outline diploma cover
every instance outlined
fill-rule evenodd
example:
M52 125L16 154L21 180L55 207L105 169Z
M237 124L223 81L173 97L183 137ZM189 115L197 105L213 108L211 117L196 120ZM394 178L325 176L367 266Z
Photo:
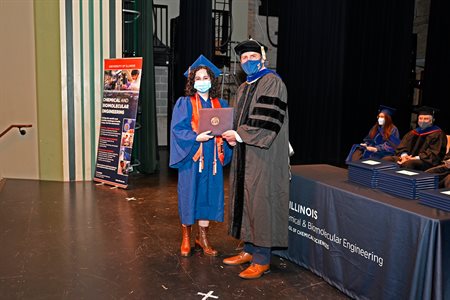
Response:
M211 130L211 135L219 136L224 132L233 128L233 108L228 107L226 108L209 108L199 109L199 133L206 131Z

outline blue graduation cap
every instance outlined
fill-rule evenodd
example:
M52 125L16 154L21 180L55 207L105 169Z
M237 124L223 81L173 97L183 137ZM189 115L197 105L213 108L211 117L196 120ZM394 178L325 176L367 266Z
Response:
M384 105L380 105L379 108L379 112L380 112L390 115L392 117L393 113L394 114L396 110L397 109L389 107Z
M222 71L218 68L209 60L204 56L202 55L200 55L188 69L184 74L185 77L188 77L188 75L191 69L192 69L199 66L205 66L209 68L214 74L217 77L221 75L222 73Z

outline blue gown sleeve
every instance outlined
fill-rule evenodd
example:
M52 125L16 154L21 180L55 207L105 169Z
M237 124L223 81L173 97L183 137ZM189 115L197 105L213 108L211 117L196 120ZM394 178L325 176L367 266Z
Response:
M394 127L392 130L389 140L394 147L394 148L398 148L397 147L400 143L401 142L400 137L399 131L397 127Z
M179 168L193 158L199 147L200 143L196 141L197 133L192 130L191 122L192 116L192 109L189 97L180 97L177 101L173 109L173 111L170 129L170 159L169 166L173 168Z
M397 147L400 143L399 132L397 127L393 127L388 141L386 141L376 146L377 150L380 151L385 151L394 154Z

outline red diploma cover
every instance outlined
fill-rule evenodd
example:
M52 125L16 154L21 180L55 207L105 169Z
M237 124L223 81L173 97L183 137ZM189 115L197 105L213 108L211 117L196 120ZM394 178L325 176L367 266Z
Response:
M209 108L199 109L199 133L206 131L211 130L211 135L220 136L224 132L233 128L233 108L229 107L227 108Z

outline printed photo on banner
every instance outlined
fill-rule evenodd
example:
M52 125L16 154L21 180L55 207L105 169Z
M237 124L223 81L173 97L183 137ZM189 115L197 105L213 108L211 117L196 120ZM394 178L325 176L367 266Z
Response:
M140 87L140 82L141 78L139 69L134 69L130 70L129 69L125 70L106 70L104 78L104 90L133 90L138 91Z
M126 147L121 147L120 151L119 160L130 161L131 161L131 152L132 148Z
M128 176L128 171L130 168L130 162L128 161L120 160L119 162L118 169L118 173L119 175L123 175Z
M120 148L119 161L117 172L119 175L123 175L128 176L129 172L131 169L131 162L132 148L130 147L126 147L126 146Z
M120 146L123 147L132 147L133 143L134 134L129 134L125 133L121 135L123 136L122 137Z
M131 119L125 118L123 121L123 125L122 132L125 133L130 134L134 134L135 124L135 119Z

